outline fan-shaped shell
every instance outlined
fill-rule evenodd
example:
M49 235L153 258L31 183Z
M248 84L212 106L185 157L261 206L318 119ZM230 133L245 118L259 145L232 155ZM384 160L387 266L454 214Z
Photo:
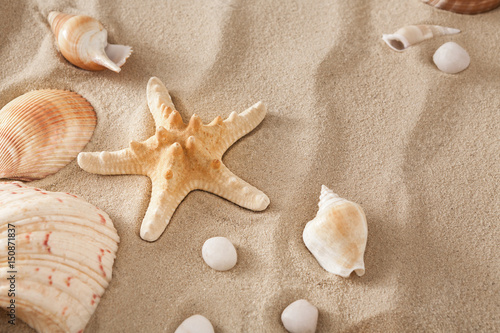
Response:
M22 180L30 180L39 179L56 172L74 159L85 146L91 137L97 122L96 115L90 103L77 93L60 90L37 90L25 94L11 101L0 110L0 178L6 178Z
M97 306L99 301L110 281L119 238L111 220L107 214L79 197L68 193L50 192L26 186L19 182L0 183L0 281L0 307L8 308L11 299L15 299L15 306L16 317L22 320L39 332L82 332ZM15 295L8 296L12 281L15 286ZM8 246L14 246L14 254L8 252ZM16 281L6 280L13 275ZM15 259L6 257L8 253Z
M116 72L120 72L121 68L133 50L129 46L109 44L107 42L107 31L100 22L91 17L82 15L73 15L56 12L51 12L47 18L55 35L59 49L63 56L72 64L83 69L94 71L99 71L107 68Z
M463 14L477 14L489 11L496 8L496 7L500 6L500 0L422 0L423 2L440 9Z
M367 240L367 224L365 215L361 207L355 203L339 197L339 196L325 186L322 186L318 212L315 218L311 221L307 223L303 233L303 239L308 249L315 257L323 268L330 272L347 278L354 270L358 276L364 275L365 271L363 258Z

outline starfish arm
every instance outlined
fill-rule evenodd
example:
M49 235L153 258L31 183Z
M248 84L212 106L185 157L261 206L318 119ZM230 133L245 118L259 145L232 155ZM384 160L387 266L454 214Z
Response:
M225 130L222 138L222 142L219 153L221 155L235 142L242 137L250 132L256 127L257 127L264 118L267 111L266 106L262 102L258 102L238 115L234 111L226 120L222 121L225 125Z
M161 81L157 77L153 77L148 81L147 88L147 99L149 108L152 115L155 121L156 127L165 126L167 118L174 109L175 111L175 107L167 89Z
M181 188L176 188L175 191L169 189L168 182L167 180L156 181L152 179L152 190L151 199L140 229L140 235L142 239L152 242L157 240L165 230L173 214L180 203L190 191L191 189L186 185Z
M200 187L200 189L213 193L242 207L256 211L261 211L267 208L270 202L270 201L266 194L246 182L231 172L225 165L221 164L219 169L215 170L212 176L212 181L203 183Z
M91 173L106 175L135 174L144 174L144 171L139 161L136 156L129 147L115 152L83 152L79 153L77 160L80 167L84 170Z

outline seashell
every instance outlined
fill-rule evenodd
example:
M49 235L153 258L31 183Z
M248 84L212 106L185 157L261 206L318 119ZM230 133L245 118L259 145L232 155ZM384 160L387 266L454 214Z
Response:
M422 0L423 2L439 9L445 10L457 13L466 14L476 14L486 12L496 8L496 7L500 6L500 0Z
M235 266L237 262L237 254L236 250L234 246L228 238L222 237L214 237L207 240L204 244L202 248L202 256L205 262L212 268L218 271L225 271L229 270Z
M179 327L178 327L174 333L214 333L213 327L211 323L208 319L201 315L197 314L190 317L183 321Z
M11 299L15 299L15 316L24 321L38 332L82 332L97 306L112 277L112 270L119 239L112 222L107 214L79 197L68 193L50 192L26 186L19 182L0 183L0 262L4 263L0 267L0 298L0 307L8 308ZM7 259L8 245L15 247L15 260ZM8 291L12 282L15 284L15 295L9 296ZM13 273L16 281L8 281Z
M293 333L314 333L316 329L318 317L318 309L313 305L306 300L302 299L294 302L287 306L282 313L281 318L283 324L287 331Z
M461 31L458 29L451 28L434 25L409 25L411 26L406 26L400 29L393 34L383 34L382 38L387 44L392 49L399 52L403 51L409 47L430 38L445 35L456 34Z
M107 41L107 31L100 22L88 16L66 14L53 11L49 13L48 20L55 35L58 46L63 56L72 64L83 69L94 71L104 70L106 68L118 73L125 62L132 52L132 48L129 46L110 44Z
M447 42L437 49L433 56L433 60L437 67L442 71L449 74L455 74L460 72L464 70L469 66L470 62L470 57L466 50L461 47L461 46L454 42Z
M318 205L319 209L315 218L311 221L307 223L303 233L303 239L308 249L315 257L319 263L325 270L343 277L348 277L354 270L358 276L364 275L365 271L363 257L367 240L367 224L365 215L361 207L357 204L342 198L323 185L321 191L320 200Z
M38 90L29 92L11 101L0 110L0 178L8 178L28 181L45 177L56 172L73 160L76 156L85 146L92 136L97 120L92 106L85 98L74 92L59 90Z

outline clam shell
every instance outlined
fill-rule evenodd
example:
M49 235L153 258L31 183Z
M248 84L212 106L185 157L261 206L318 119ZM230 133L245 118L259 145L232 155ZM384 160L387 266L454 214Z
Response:
M463 14L476 14L486 12L500 6L500 0L422 0L423 2L440 9Z
M458 29L451 28L434 25L409 25L411 26L406 26L400 29L393 34L384 34L382 38L390 48L396 51L401 52L405 50L409 47L430 38L445 35L456 34L461 31Z
M39 332L82 332L97 306L112 277L112 269L118 245L119 238L111 220L107 214L84 200L72 194L46 191L26 186L19 182L0 183L0 262L4 263L0 267L0 307L8 308L11 299L15 298L16 317L22 320ZM15 294L11 298L8 294L11 281L7 280L13 273L15 277ZM8 246L12 246L12 241L15 245L15 261L7 258ZM8 228L15 230L15 236L11 237Z
M366 218L362 209L358 204L339 197L339 196L325 186L322 186L318 212L315 218L311 221L307 223L303 233L303 239L306 246L325 270L343 277L348 277L354 270L358 276L364 275L365 271L363 258L366 245L368 232Z
M80 15L73 15L56 12L51 12L47 18L55 35L59 49L63 56L72 64L83 69L94 71L99 71L107 68L118 73L125 62L132 52L132 48L129 46L110 44L107 43L107 31L100 22L88 16Z
M74 159L85 146L91 137L97 122L96 115L90 103L77 93L60 90L38 90L24 94L11 101L0 110L0 178L6 178L22 180L30 180L39 179L56 172Z

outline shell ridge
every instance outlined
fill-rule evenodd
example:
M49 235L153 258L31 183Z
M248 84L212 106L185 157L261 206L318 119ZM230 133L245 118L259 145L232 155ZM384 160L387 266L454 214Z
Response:
M99 229L104 227L109 232L116 233L116 230L112 224L110 219L105 212L94 212L90 215L92 206L88 205L83 205L78 201L74 201L66 199L66 207L57 207L57 209L44 208L40 210L32 210L28 212L25 212L25 219L19 219L19 213L30 208L34 204L38 201L40 202L38 194L35 194L21 198L25 201L20 205L18 209L0 209L0 213L2 213L2 219L3 223L0 226L9 223L22 223L35 216L38 216L43 219L57 219L69 218L71 220L80 221L84 218L75 214L85 212L85 217L90 223L84 225L95 230L97 228ZM84 209L75 211L78 206L84 207L88 210L86 212ZM50 197L46 196L47 199L41 202L51 203ZM18 199L14 199L11 201L4 201L4 206ZM102 219L107 223L101 223Z
M52 278L53 283L49 285L44 281L40 278L33 279L33 274L27 278L22 279L24 285L28 280L31 285L39 286L37 289L44 289L49 288L52 290L58 290L60 295L66 295L75 301L71 305L79 304L81 308L85 311L84 318L89 317L93 314L93 307L89 306L85 304L79 299L75 296L73 290L71 295L68 291L72 288L64 288L56 278ZM21 278L21 274L20 276L18 272L17 278ZM80 314L80 311L75 311ZM8 276L7 274L4 276ZM17 296L16 301L17 303Z
M90 139L97 123L96 114L89 102L78 94L70 91L47 89L32 91L18 97L10 102L0 110L0 173L4 178L24 179L29 180L42 178L56 172L74 159L79 151L83 149ZM72 145L71 150L68 145Z
M66 275L73 279L77 279L83 283L87 283L91 289L93 293L100 293L104 291L104 289L101 284L91 277L83 272L71 266L58 262L44 260L32 259L23 259L15 262L18 263L17 267L26 267L28 270L30 266L33 267L40 268L44 268L51 271L54 267L54 265L50 265L56 263L57 269Z
M45 311L53 318L60 310L64 301L66 300L68 294L64 293L58 294L54 294L54 287L32 282L26 280L16 284L16 303L24 299L29 302L30 306L36 305L42 308L42 304L46 305ZM90 318L89 310L83 312L81 308L72 311L73 316L71 321L67 321L63 324L69 328L65 332L75 331L75 326L78 328L87 322ZM51 296L55 298L47 307L46 297ZM76 307L76 304L70 304ZM19 309L19 305L15 307Z
M93 225L86 225L78 223L85 220L82 218L73 218L65 215L66 220L75 220L72 222L64 221L60 216L56 219L45 216L41 217L35 216L36 217L27 218L16 221L15 225L19 228L19 235L21 236L31 233L33 228L43 223L44 230L50 230L49 227L58 225L64 232L69 232L92 238L102 246L99 247L116 251L117 247L115 243L119 240L112 236L112 230L105 228L100 228L101 226L96 223ZM102 233L102 235L98 235L90 236L91 231L98 231ZM3 232L8 228L4 225L0 227L0 232ZM44 220L50 218L49 222ZM23 230L27 228L27 232ZM78 230L80 228L83 230Z
M73 260L67 259L63 256L55 256L47 254L27 254L25 255L19 255L19 260L22 261L27 259L23 258L29 258L28 260L42 261L48 264L52 263L56 266L64 265L77 271L91 279L104 290L106 289L112 276L103 277L103 275L91 269L87 266L83 266L79 264ZM16 256L16 260L18 259ZM60 260L53 260L58 259Z
M40 332L44 331L44 328L51 330L53 329L54 325L61 330L65 332L69 332L69 327L65 325L63 320L55 316L51 313L40 307L22 299L16 299L17 308L23 310L18 314L19 318L26 322L30 326L36 330ZM6 295L9 293L6 291L2 291L3 287L0 287L1 294L0 299L0 306L4 307L4 308L8 306L10 299L2 295ZM38 320L37 322L38 317L43 317L43 319L49 321L49 323L45 323ZM35 315L31 314L35 311ZM26 311L26 315L22 315L25 313Z

